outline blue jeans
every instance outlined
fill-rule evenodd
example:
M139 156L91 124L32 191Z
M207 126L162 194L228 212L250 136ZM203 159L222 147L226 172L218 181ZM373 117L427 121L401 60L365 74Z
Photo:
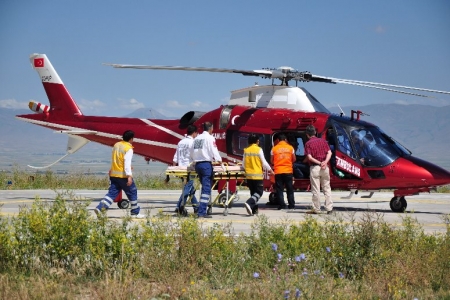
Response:
M188 176L190 177L183 189L183 191L179 199L177 206L177 208L180 208L181 206L185 206L187 201L188 197L192 195L191 202L192 206L198 206L198 201L195 195L196 189L195 191L194 184L194 180L190 178L194 177L192 176Z
M100 202L96 208L100 210L104 209L108 209L118 195L123 190L131 204L131 214L134 215L139 214L140 208L137 203L137 188L133 179L132 183L129 187L127 184L128 179L124 178L110 177L110 184L108 192Z
M198 210L198 216L203 216L207 214L207 207L209 203L211 197L212 181L213 170L211 162L196 162L195 169L200 180L202 186L201 190L200 203Z

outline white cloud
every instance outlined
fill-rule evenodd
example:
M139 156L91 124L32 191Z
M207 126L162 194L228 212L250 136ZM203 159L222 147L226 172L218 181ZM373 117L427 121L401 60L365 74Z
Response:
M145 106L144 104L140 102L133 98L129 99L118 99L119 103L119 105L122 109L131 110L135 110L140 108L144 108Z
M96 110L100 108L102 108L106 106L106 104L99 100L95 100L91 101L90 100L82 99L78 104L81 110Z
M28 107L28 103L30 102L20 102L15 99L8 99L4 100L0 100L0 108L17 109L27 109Z
M167 107L172 108L179 109L186 108L186 105L184 105L175 100L169 100L166 105Z
M197 107L206 107L204 106L208 107L208 105L206 105L200 101L193 101L195 102L191 103L192 106Z

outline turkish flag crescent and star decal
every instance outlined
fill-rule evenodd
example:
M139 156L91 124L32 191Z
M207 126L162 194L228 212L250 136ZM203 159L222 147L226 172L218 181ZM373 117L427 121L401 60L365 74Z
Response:
M34 67L44 67L44 58L35 58L34 61Z

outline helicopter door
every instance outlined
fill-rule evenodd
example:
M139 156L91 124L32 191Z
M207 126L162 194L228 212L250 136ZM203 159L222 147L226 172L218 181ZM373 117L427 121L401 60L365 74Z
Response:
M332 167L333 173L340 178L361 178L361 166L357 159L357 156L352 147L350 139L347 133L341 125L337 122L333 122L334 130L330 128L327 133L327 139L333 154L330 163Z

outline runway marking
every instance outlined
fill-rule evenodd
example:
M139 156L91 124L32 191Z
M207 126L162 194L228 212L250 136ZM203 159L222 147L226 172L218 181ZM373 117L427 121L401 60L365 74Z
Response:
M30 199L26 200L14 200L0 201L0 204L7 204L20 203L29 202L33 202L36 200L34 199ZM54 201L52 200L47 200L50 201Z

